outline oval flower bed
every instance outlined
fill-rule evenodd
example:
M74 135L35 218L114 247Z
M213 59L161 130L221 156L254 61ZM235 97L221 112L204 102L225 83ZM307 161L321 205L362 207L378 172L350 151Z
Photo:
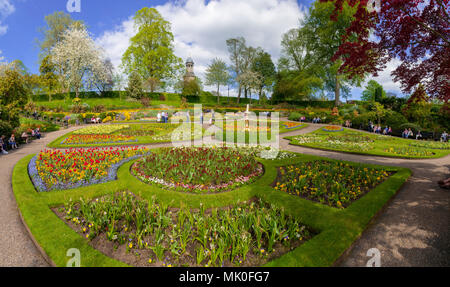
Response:
M156 183L166 188L170 188L179 191L200 193L209 192L218 192L228 190L253 181L259 176L263 174L263 166L251 155L232 148L196 148L184 148L162 149L157 153L153 153L136 162L132 167L132 173L138 178L144 182L149 183Z
M281 191L325 204L333 207L342 208L348 207L351 203L358 199L373 188L387 179L391 174L387 171L375 169L370 169L359 166L354 166L344 163L340 163L324 161L314 161L299 165L293 165L279 168L279 173L277 181L273 184L274 188Z
M133 136L123 135L108 135L104 134L92 135L87 135L73 134L64 139L60 144L67 145L74 145L93 144L97 144L120 143L126 143L135 142L139 141Z
M327 126L323 128L323 131L328 132L339 132L344 130L344 128L343 127L335 126Z
M282 126L283 126L287 129L293 129L298 128L304 125L303 123L287 122L282 122Z
M33 158L28 165L28 171L34 185L39 192L55 190L61 190L102 183L116 179L117 169L125 162L139 157L149 152L146 148L140 148L136 147L132 148L120 147L122 148L101 148L58 150L44 150Z
M199 210L191 210L185 207L180 209L170 208L165 204L157 202L154 197L148 201L142 200L126 191L113 195L109 195L92 201L76 203L69 201L64 207L53 209L56 214L88 241L91 246L110 257L134 266L174 267L179 266L199 267L220 266L260 266L296 248L314 235L312 231L295 218L286 214L283 209L266 203L259 199L255 199L223 208L206 210L202 204Z

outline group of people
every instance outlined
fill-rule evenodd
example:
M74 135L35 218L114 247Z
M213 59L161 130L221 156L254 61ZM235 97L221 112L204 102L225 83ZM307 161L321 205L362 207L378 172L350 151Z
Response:
M6 138L3 134L0 138L0 154L8 154L7 150L12 149L10 150L18 149L18 144L14 132L7 141ZM30 133L24 132L22 133L21 137L26 144L28 144L31 138L41 139L41 135L40 130L41 129L37 128L35 129L31 129Z
M321 118L319 117L315 117L312 122L313 124L317 124L321 122Z
M100 124L101 122L101 120L98 116L97 119L94 115L91 119L91 123L96 124Z
M167 112L159 112L157 115L157 122L160 123L168 123L169 116Z
M402 138L410 138L414 137L414 134L411 128L407 129L406 127L405 129L402 133ZM422 136L421 135L420 131L419 130L418 135Z
M374 125L373 122L370 121L369 124L369 132L372 132L378 134L388 135L392 135L392 128L388 126L387 126L383 129L381 125Z

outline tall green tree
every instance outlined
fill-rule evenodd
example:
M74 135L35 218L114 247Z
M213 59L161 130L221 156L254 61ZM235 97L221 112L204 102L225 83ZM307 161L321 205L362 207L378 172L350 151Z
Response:
M350 90L350 86L354 85L359 86L362 80L363 76L355 77L352 80L349 75L338 71L343 63L342 59L334 57L337 51L343 42L343 36L347 34L347 29L353 21L356 8L349 6L347 2L343 3L342 10L334 21L331 17L334 11L334 4L331 2L324 3L317 0L310 8L308 16L303 24L303 32L308 44L308 50L311 51L312 60L320 67L320 76L325 82L325 89L331 93L334 93L335 101L336 106L340 105L341 92L346 93Z
M386 92L383 88L378 82L374 80L370 80L367 85L365 90L363 91L361 99L365 101L374 101L379 102L384 98L386 98Z
M213 85L217 86L217 103L220 104L220 86L223 85L227 85L229 78L228 69L226 63L221 59L216 57L208 67L205 74L206 78L206 85Z
M246 49L246 45L244 37L238 37L236 38L231 38L226 41L228 51L230 55L231 67L234 73L235 80L238 84L238 92L237 103L239 103L242 93L242 88L241 84L237 80L242 72L244 64L244 58L243 54Z
M51 55L47 55L43 60L42 58L41 64L39 69L40 73L41 82L45 90L49 97L49 101L51 101L52 100L52 96L57 89L59 82L58 77L55 72L56 72L56 68L51 59Z
M134 17L135 27L138 31L136 35L130 39L130 45L124 54L122 60L122 65L127 73L130 74L136 70L146 81L151 80L154 82L164 80L176 76L178 70L183 67L181 58L177 57L174 53L174 47L173 45L174 37L171 31L171 24L163 18L156 9L145 7L137 12ZM154 92L154 86L150 85L151 92Z
M6 65L8 66L0 68L0 120L8 122L13 128L20 126L20 112L23 110L28 99L27 96L27 90L24 84L24 80L21 74L11 65Z
M144 93L143 81L142 78L139 73L135 72L132 72L129 77L128 81L128 85L126 89L127 92L129 97L139 100L143 97Z
M262 51L257 54L257 55L253 62L252 66L252 70L260 75L261 75L261 84L259 87L259 92L258 94L260 98L262 95L263 89L271 90L272 87L275 80L276 72L275 66L273 62L269 53Z

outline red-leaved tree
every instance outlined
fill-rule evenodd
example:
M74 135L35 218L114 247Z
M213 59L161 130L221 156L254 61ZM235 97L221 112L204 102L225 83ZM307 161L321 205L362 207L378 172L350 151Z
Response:
M335 54L334 59L343 59L342 72L350 73L352 76L361 75L368 71L377 76L377 72L383 70L387 62L394 58L400 59L401 63L397 69L392 73L395 81L400 82L403 92L410 93L419 83L423 84L428 94L448 102L450 97L450 13L449 0L331 0L319 0L323 2L335 2L335 11L331 18L335 19L346 1L353 7L357 5L354 22L348 27L343 43ZM373 5L379 3L378 9L373 9ZM370 36L373 31L375 37Z

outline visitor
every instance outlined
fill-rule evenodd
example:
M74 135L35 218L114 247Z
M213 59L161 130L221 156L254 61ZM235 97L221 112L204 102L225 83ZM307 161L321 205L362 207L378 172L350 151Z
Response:
M7 151L6 150L8 149L7 145L6 138L3 134L1 137L1 141L0 142L3 148L3 150Z
M35 130L35 136L39 141L41 137L40 129L38 128L37 128Z
M369 121L368 127L368 131L371 132L373 132L374 125L373 125L372 121Z
M12 134L8 142L9 142L9 144L12 150L13 149L18 149L18 147L16 141L15 136L16 135Z
M408 138L409 133L407 129L405 127L405 129L402 134L402 138Z
M158 112L157 117L157 122L160 123L161 121L162 116L160 112Z
M447 142L448 140L448 135L446 131L444 131L444 132L441 136L441 142Z
M29 143L29 138L28 134L24 131L21 136L22 140L27 144Z
M4 142L4 136L1 136L0 139L0 152L3 154L8 154L8 152L6 150L6 144Z
M392 135L392 129L390 126L388 130L388 135Z
M422 133L421 135L421 131L418 131L417 135L416 133L416 140L422 140L423 138Z
M190 114L189 109L186 113L186 122L189 123L190 121Z
M389 129L387 125L383 131L383 135L388 135Z
M200 111L200 124L203 125L204 118L203 111Z
M411 129L412 128L409 128L408 133L408 138L412 138L414 135L414 134Z

